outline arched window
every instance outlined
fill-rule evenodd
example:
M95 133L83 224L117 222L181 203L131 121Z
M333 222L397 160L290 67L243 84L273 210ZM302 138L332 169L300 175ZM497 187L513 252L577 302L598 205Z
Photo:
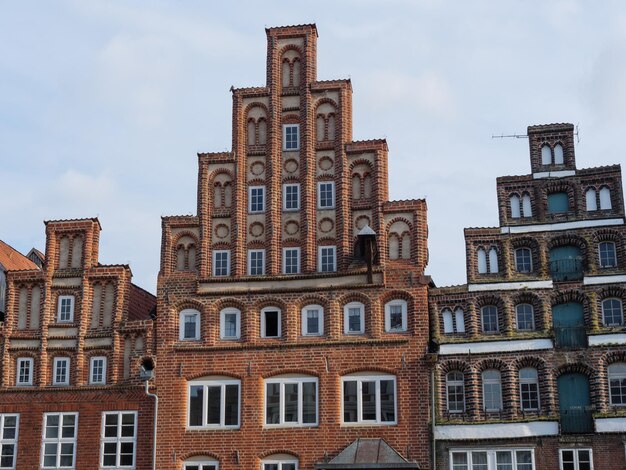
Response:
M598 246L600 268L609 268L618 266L617 265L616 248L614 242L601 242Z
M251 118L248 122L247 127L247 144L250 145L255 145L256 141L256 128L255 123Z
M302 336L319 336L323 335L324 329L324 310L322 306L314 304L316 305L308 305L303 308L301 312L302 320Z
M395 299L385 304L385 332L400 332L407 331L407 302L402 299Z
M501 373L497 370L492 369L490 370L486 370L482 373L483 389L483 407L486 412L499 412L502 408L502 407Z
M443 323L444 333L453 333L454 331L452 312L448 309L444 309L442 312Z
M25 287L21 287L19 295L18 318L17 329L22 330L26 329L27 325L28 303L28 289Z
M365 306L360 302L350 302L344 306L344 334L363 334L365 331Z
M564 163L564 153L563 148L561 144L556 144L554 148L554 162L557 166Z
M183 466L183 470L219 470L219 463L216 461L208 457L200 457L195 457L184 462Z
M200 312L194 309L185 309L180 312L179 317L179 339L182 341L191 341L200 339Z
M261 310L261 338L277 338L281 337L281 309L274 307L266 307Z
M269 457L262 460L261 470L298 470L298 460L293 457L289 455L284 455L274 455Z
M343 423L380 424L396 424L396 377L392 375L382 374L375 372L366 372L362 373L346 375L341 378L343 395L342 406Z
M461 308L457 308L455 311L455 316L456 332L459 333L465 333L464 314L463 310Z
M68 268L69 258L70 247L69 245L70 241L68 237L66 235L60 239L59 246L59 268Z
M532 305L524 303L522 304L517 304L515 308L516 314L516 325L518 331L530 331L534 330L534 310Z
M608 370L609 389L610 401L611 406L626 406L626 363L616 363L609 365Z
M541 149L541 153L542 165L550 165L552 162L552 153L550 148L548 144L544 145L543 145Z
M487 273L487 258L485 250L481 248L480 247L477 251L477 259L478 273L481 274Z
M522 273L528 273L532 272L532 253L530 249L525 247L523 248L519 248L515 250L515 268L517 272Z
M529 194L524 194L522 198L522 216L525 217L532 217L532 208L530 196Z
M446 386L447 408L448 412L453 413L463 413L465 409L464 382L464 376L462 372L456 370L449 372L446 376Z
M498 316L498 310L496 306L492 305L488 305L481 308L481 317L482 331L486 333L494 333L499 331Z
M612 209L611 197L609 188L607 187L602 187L599 192L600 198L600 209L603 210L608 210Z
M241 338L241 310L234 308L226 308L220 311L220 338L226 340L233 340Z
M510 198L510 203L511 217L514 218L519 218L521 217L520 206L520 200L519 196L515 195L511 195Z
M622 303L620 299L614 298L610 298L602 301L602 309L603 321L604 325L609 326L621 326L623 323L623 318Z
M597 205L596 192L594 188L590 188L585 192L586 204L586 211L596 211L597 209Z
M265 380L265 425L274 427L281 426L315 426L318 422L318 381L317 377L307 376L296 376L288 375L274 376Z
M191 428L205 428L209 429L232 428L238 428L240 424L241 381L227 376L208 376L188 382L188 420L187 425Z
M538 376L537 370L533 368L522 368L519 372L520 400L521 408L524 411L534 411L539 410L540 397L539 393Z
M489 251L489 272L492 273L498 273L499 269L498 264L498 255L496 249L492 247Z

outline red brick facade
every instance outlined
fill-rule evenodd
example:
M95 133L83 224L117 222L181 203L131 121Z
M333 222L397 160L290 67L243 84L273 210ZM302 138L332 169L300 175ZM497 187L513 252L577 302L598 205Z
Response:
M262 468L263 461L296 462L300 470L313 469L315 464L330 461L358 437L383 438L407 460L429 469L428 436L428 367L423 360L428 341L427 279L422 275L427 261L426 203L422 200L388 202L387 147L385 140L352 142L352 90L350 80L316 81L316 29L314 25L267 28L267 82L266 87L233 89L233 150L228 153L198 154L198 216L164 217L158 292L157 351L156 375L160 402L157 462L160 469L182 469L191 459L218 462L220 470ZM315 423L306 424L282 412L272 416L264 404L273 379L286 382L308 380L316 383ZM358 422L344 421L342 380L365 387L376 384L376 418L358 412ZM240 393L237 419L226 418L225 407L208 410L194 394L206 383L203 393L225 393L224 382ZM376 234L377 251L370 280L357 233L368 225ZM381 391L392 382L396 389L391 399ZM347 304L362 314L350 322ZM395 405L395 412L382 411L382 401ZM310 326L306 306L315 306ZM288 268L286 248L293 259ZM216 425L206 417L215 413ZM281 391L282 407L288 396Z

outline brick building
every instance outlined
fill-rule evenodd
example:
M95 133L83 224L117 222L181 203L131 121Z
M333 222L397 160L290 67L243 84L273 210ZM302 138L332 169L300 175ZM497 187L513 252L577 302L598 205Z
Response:
M436 468L450 470L553 469L572 470L625 468L626 408L626 341L623 306L626 299L626 267L624 211L620 166L576 169L574 150L574 128L570 123L528 127L531 175L497 178L499 228L466 228L467 285L430 289L431 330L438 352L432 356L435 382L436 424L434 428Z
M98 219L46 221L46 256L34 249L30 254L36 263L0 241L0 342L2 359L0 373L0 469L42 469L151 468L153 401L146 396L138 375L138 364L143 356L153 354L153 317L156 304L155 297L131 283L131 271L127 265L101 265L98 261L100 226Z
M232 89L232 152L198 154L198 215L163 217L158 297L156 378L160 403L157 460L159 469L220 470L240 469L283 470L387 468L428 468L428 365L423 361L428 342L427 278L423 274L427 259L426 205L424 200L388 201L387 145L384 140L352 141L352 90L350 80L317 81L316 25L267 28L267 83L264 87Z

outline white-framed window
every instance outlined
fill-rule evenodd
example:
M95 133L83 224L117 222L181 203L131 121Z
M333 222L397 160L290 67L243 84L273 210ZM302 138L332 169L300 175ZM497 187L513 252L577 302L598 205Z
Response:
M515 268L517 272L522 273L528 273L532 272L532 253L529 248L523 247L525 248L519 248L515 250Z
M41 465L42 469L73 469L75 466L76 442L77 435L78 413L74 412L70 413L44 413L44 425L41 456Z
M318 268L319 272L334 272L337 270L336 255L336 246L319 246L318 249L318 256L319 264Z
M494 333L499 331L498 314L498 310L496 306L492 305L488 305L481 308L481 317L482 331L486 333Z
M254 250L248 250L248 275L265 275L265 249L256 249Z
M609 326L621 326L623 323L623 316L622 303L620 299L616 298L610 298L602 300L602 313L603 321L604 325Z
M299 150L299 124L283 124L283 150L288 151L292 151Z
M595 211L598 209L597 204L596 192L594 188L590 188L585 192L586 206L586 211Z
M521 409L524 411L535 411L539 410L540 404L540 399L538 377L538 373L536 369L532 368L522 368L519 372L520 399Z
M70 363L70 357L56 357L53 361L53 385L69 385Z
M400 332L407 331L408 327L407 314L407 301L400 299L395 299L385 304L385 332Z
M235 340L241 337L241 311L233 307L222 309L220 313L220 338L226 340Z
M534 331L534 310L532 305L525 303L515 305L516 319L516 326L518 331Z
M502 410L502 400L501 377L500 371L493 369L483 371L482 375L483 389L483 409L488 412L497 412Z
M17 452L17 445L19 430L19 414L0 414L0 469L15 469Z
M444 331L445 334L456 333L465 333L464 318L464 314L463 310L459 306L455 310L454 315L450 308L444 308L441 313L442 315Z
M319 336L323 335L324 329L324 310L321 305L313 304L304 307L301 312L302 320L302 336Z
M325 181L321 182L318 182L317 189L318 187L318 209L331 209L335 207L335 186L334 182L330 181Z
M318 422L318 379L314 377L274 377L265 380L265 426L316 426Z
M187 461L183 465L183 470L219 470L219 462L206 458L200 457L196 457Z
M526 448L498 448L492 449L474 448L472 449L451 449L449 454L450 464L450 470L535 470L534 455L534 450Z
M512 194L509 199L510 203L511 217L514 218L520 218L521 216L520 205L520 199L518 195Z
M610 399L610 406L619 406L621 407L626 406L626 363L615 363L608 366L609 395Z
M546 144L541 147L542 166L543 165L548 165L552 164L552 151L549 145L547 144Z
M190 381L188 385L188 427L193 428L238 428L240 424L241 380L218 376Z
M447 410L451 413L463 413L465 409L464 380L464 374L456 369L455 371L451 371L446 374L446 388Z
M484 274L488 272L487 260L487 256L486 252L483 248L479 248L477 251L477 265L478 273L480 274Z
M295 211L300 209L300 183L289 183L287 184L283 184L283 211Z
M363 334L365 331L365 307L363 303L359 302L350 302L344 306L344 334Z
M342 415L344 424L396 424L396 377L391 375L352 375L342 377Z
M33 366L34 362L32 358L18 358L16 365L16 386L26 386L33 385Z
M72 295L62 295L58 297L57 321L60 323L70 323L74 321L74 303L75 297Z
M298 460L288 455L282 456L271 456L268 458L263 460L261 464L261 470L298 470Z
M525 217L532 217L532 206L530 197L527 193L522 196L522 216Z
M559 456L560 470L593 470L594 466L593 465L592 449L559 449Z
M290 247L286 248L283 248L283 274L300 274L300 259L301 249L298 247Z
M112 469L135 468L137 439L137 411L124 411L122 412L103 412L102 417L101 444L101 467L104 469Z
M261 310L261 338L279 338L281 335L281 309L274 307L266 307Z
M93 385L102 385L106 384L107 364L107 358L104 356L95 356L90 358L90 362L89 383Z
M213 264L213 275L217 277L220 276L230 276L230 250L215 250L212 252Z
M184 309L179 314L179 339L182 341L200 340L200 312L194 309Z
M600 209L603 210L608 210L612 209L612 206L610 190L608 187L602 187L599 192L600 205Z
M265 211L265 186L250 186L248 189L249 205L248 209L250 213L261 213Z
M447 308L444 308L441 313L442 314L444 333L446 334L453 333L454 329L453 318L451 310Z
M616 246L614 242L601 242L598 246L600 268L607 268L616 267L617 265Z

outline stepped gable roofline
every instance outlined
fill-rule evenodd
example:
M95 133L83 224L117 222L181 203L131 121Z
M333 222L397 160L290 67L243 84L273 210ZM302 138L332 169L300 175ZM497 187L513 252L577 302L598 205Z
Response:
M233 159L234 155L232 151L224 151L222 152L198 152L197 155L199 159L220 159L229 158Z
M372 150L379 150L388 151L388 147L386 139L373 139L369 140L365 140L355 141L349 142L345 144L346 152L350 153L353 152L358 152Z
M352 92L352 86L350 77L349 79L319 80L315 82L311 83L310 87L311 91L318 91L334 89L342 88L347 87Z
M498 183L505 182L516 182L514 181L524 182L528 181L533 180L532 174L528 174L526 175L512 175L500 176L496 178L496 182Z
M426 199L407 199L405 200L401 200L387 201L383 203L383 211L387 213L397 211L403 211L409 209L417 209L421 207L426 206Z
M538 133L560 131L569 130L574 131L574 125L570 123L549 123L551 124L534 125L526 127L528 134L534 133Z
M128 312L128 321L139 320L148 320L156 317L156 305L157 299L153 294L131 282L130 289L130 294Z
M197 224L199 220L197 216L195 215L190 214L186 215L175 215L163 216L161 217L162 221L172 222L191 223L195 223Z
M436 287L438 286L431 286L434 290L430 292L432 296L442 295L457 294L463 294L468 293L468 284L455 284L457 285L442 286Z
M614 164L612 165L607 165L577 169L577 175L585 175L585 176L598 173L599 174L603 173L616 172L621 172L621 164Z
M88 222L97 223L99 231L103 229L98 218L94 217L92 218L82 218L64 219L48 220L44 221L45 226L48 227L48 225L69 225L73 223L79 223L83 224Z
M300 34L311 31L315 33L316 37L318 37L317 27L315 23L311 23L309 24L289 25L285 26L281 26L265 28L266 33L268 36L273 35L285 37L294 34Z
M464 229L464 234L469 235L477 236L484 235L493 235L500 234L500 227L468 227Z
M0 239L0 264L6 271L26 271L35 270L40 271L40 268L33 262L21 253Z
M269 89L266 87L239 87L231 86L230 90L232 94L244 97L264 97L269 95Z

